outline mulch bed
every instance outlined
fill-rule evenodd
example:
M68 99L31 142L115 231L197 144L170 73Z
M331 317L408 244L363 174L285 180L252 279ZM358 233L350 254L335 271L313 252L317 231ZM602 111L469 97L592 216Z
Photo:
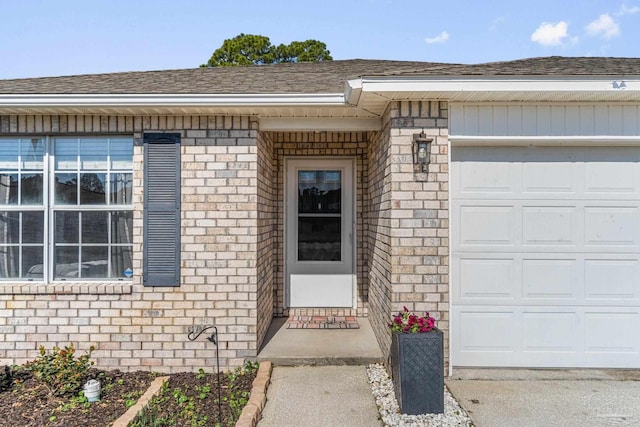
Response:
M155 421L160 425L181 427L212 426L219 422L217 398L217 374L205 374L201 372L200 374L186 373L173 374L157 396L152 399L144 413L147 423L137 425L154 425L150 421ZM257 374L257 369L246 371L236 371L232 373L220 375L221 383L221 427L234 426L249 398L253 380Z
M46 386L34 378L27 372L22 372L16 377L17 381L10 389L0 392L0 427L102 427L109 426L128 410L147 389L155 377L162 375L148 372L135 372L103 371L91 369L89 378L101 380L101 401L93 403L86 403L76 397L54 397ZM185 426L214 425L218 420L216 375L201 373L172 374L163 388L159 397L154 398L149 405L154 413L160 417L165 417L167 424L154 424L159 425ZM221 374L223 426L233 425L249 396L253 379L256 373L255 369L246 373L239 371L229 374Z
M146 390L157 375L149 372L137 372L103 371L92 369L89 374L89 379L98 379L101 383L101 398L99 402L85 404L80 402L74 402L71 397L59 397L53 396L44 384L32 377L30 373L24 372L17 377L17 383L9 390L0 393L0 427L15 427L19 426L30 427L83 427L94 426L105 427L122 415Z

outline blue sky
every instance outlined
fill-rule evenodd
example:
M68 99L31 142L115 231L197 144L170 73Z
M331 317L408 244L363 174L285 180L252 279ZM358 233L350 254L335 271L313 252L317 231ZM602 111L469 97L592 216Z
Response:
M196 67L205 62L224 40L243 32L268 36L275 45L296 40L316 39L325 42L335 59L359 58L474 63L553 55L572 56L640 56L640 0L417 0L241 0L0 0L1 19L0 32L0 78L11 78L184 68Z

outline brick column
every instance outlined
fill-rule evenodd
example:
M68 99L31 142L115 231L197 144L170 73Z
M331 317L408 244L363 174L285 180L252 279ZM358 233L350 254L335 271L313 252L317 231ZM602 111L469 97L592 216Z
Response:
M390 345L390 333L387 325L392 314L406 306L411 310L420 313L427 311L438 320L437 326L445 332L445 359L448 366L449 336L449 293L448 130L448 103L437 102L397 102L391 104L384 118L384 128L376 142L372 144L370 157L373 176L370 188L372 201L370 215L371 219L370 242L373 250L370 285L372 322L383 351L387 352ZM413 135L422 131L433 140L428 173L415 172L412 155Z

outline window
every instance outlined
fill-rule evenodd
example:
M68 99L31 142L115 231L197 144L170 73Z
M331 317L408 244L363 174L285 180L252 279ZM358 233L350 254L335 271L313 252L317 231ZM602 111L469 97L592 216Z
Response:
M56 280L125 279L131 275L132 259L132 196L133 142L132 138L34 138L0 139L0 280Z

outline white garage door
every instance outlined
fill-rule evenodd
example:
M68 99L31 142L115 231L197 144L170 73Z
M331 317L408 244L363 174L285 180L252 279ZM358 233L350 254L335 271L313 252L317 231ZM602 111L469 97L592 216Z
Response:
M452 150L451 204L452 364L457 366L554 367L615 367L640 368L640 148L561 147L549 148L509 147L457 147Z

